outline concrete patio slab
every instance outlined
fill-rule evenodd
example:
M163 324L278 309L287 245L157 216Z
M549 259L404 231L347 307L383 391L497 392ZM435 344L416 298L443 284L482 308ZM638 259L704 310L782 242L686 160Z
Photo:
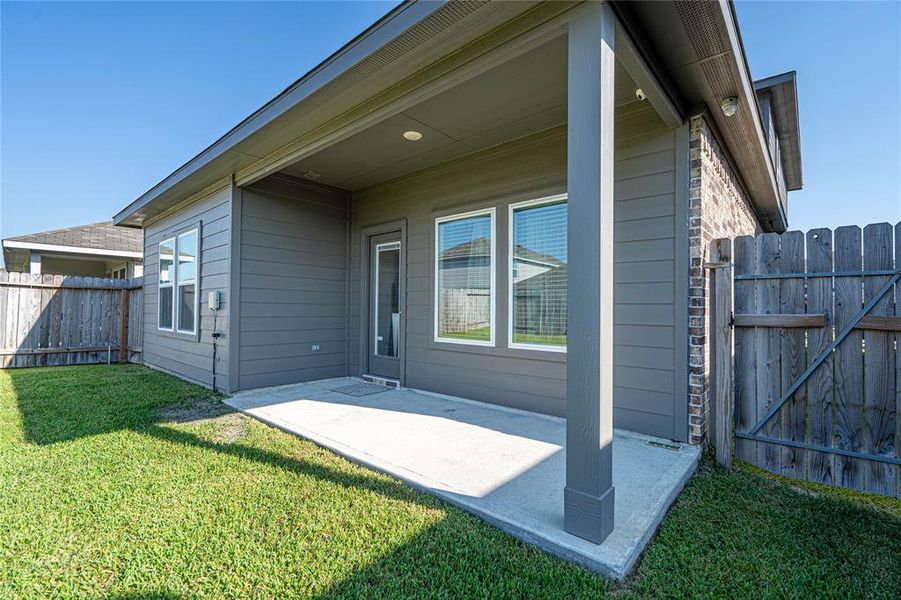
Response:
M229 405L260 420L313 441L359 463L391 475L442 498L522 540L609 577L620 580L628 574L670 506L697 465L701 448L616 430L614 442L615 529L599 546L569 534L563 530L563 492L565 476L565 419L407 389L392 389L355 396L335 390L363 383L357 378L342 378L240 392L225 401Z

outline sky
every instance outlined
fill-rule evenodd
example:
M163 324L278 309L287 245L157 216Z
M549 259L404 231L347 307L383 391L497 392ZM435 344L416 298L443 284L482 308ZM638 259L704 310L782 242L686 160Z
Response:
M789 193L789 228L804 230L821 227L901 221L901 47L901 2L766 2L739 0L735 6L752 76L757 79L793 70L797 71L803 184L803 189Z
M344 44L395 5L391 2L14 3L0 2L0 237L106 220ZM789 218L792 229L901 220L901 2L763 2L740 0L737 5L740 26L754 79L792 70L798 71L804 190L790 193Z

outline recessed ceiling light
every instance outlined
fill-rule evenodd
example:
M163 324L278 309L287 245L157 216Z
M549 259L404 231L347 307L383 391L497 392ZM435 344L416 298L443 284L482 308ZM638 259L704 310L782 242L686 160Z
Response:
M307 170L301 175L305 178L311 180L316 180L320 178L321 177L321 173L311 170Z
M640 88L639 88L635 90L635 94L638 101L643 101L647 99L647 97L644 91Z
M413 130L403 132L403 137L410 141L416 141L420 140L423 136L421 132Z

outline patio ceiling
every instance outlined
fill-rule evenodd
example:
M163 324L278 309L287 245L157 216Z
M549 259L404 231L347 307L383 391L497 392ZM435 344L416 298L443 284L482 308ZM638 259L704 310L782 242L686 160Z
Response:
M317 182L353 191L427 167L566 123L566 92L567 46L565 37L558 37L479 75L390 117L285 168L280 172L301 178L310 171L318 174ZM615 104L622 105L636 101L636 85L621 64L617 63L615 75ZM422 133L422 140L407 141L402 134L410 129Z

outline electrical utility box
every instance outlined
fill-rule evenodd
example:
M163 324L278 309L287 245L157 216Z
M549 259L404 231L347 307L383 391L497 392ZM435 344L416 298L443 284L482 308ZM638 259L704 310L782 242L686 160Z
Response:
M220 309L221 299L221 293L219 290L215 290L208 293L208 306L211 311L217 311Z

